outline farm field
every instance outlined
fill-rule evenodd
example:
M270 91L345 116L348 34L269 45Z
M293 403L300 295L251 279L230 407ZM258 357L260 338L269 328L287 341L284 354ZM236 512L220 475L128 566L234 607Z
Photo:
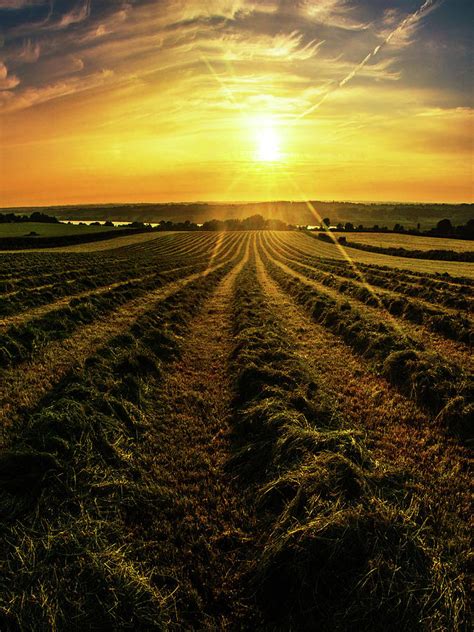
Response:
M104 232L114 230L114 227L81 225L70 225L66 223L52 223L30 222L22 222L20 223L0 223L0 238L7 237L20 237L28 235L31 232L35 232L40 237L58 237L67 235L86 234L91 234ZM120 230L119 226L116 230Z
M158 239L162 236L173 234L172 231L164 233L150 232L142 232L135 234L129 234L121 236L115 236L111 239L106 239L94 242L87 242L70 245L58 246L49 248L41 247L28 249L28 253L32 253L37 252L42 253L49 252L60 253L64 252L73 253L84 253L104 251ZM0 252L13 254L12 250L2 250L0 247Z
M291 245L299 250L322 257L353 261L357 264L365 264L383 266L403 270L429 274L448 274L454 277L461 276L474 279L474 267L471 262L467 262L421 259L412 259L391 255L359 250L352 248L342 248L332 243L326 243L317 238L317 233L311 233L293 232L289 238ZM348 241L353 240L350 236Z
M406 259L339 248L300 232L247 231L142 234L48 251L0 253L0 529L0 630L215 630L312 631L317 630L468 631L471 482L474 271L469 263Z
M466 240L435 237L416 236L397 233L373 233L352 231L339 233L335 231L335 236L346 236L348 241L387 248L391 247L400 248L404 248L408 250L449 250L457 252L469 252L473 250L473 245L472 241Z

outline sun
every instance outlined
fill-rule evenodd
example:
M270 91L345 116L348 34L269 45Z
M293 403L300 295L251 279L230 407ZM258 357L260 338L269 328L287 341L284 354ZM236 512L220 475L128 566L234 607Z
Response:
M271 123L265 122L257 131L257 135L256 142L257 140L256 160L263 162L276 162L281 159L280 144L280 140L278 134Z

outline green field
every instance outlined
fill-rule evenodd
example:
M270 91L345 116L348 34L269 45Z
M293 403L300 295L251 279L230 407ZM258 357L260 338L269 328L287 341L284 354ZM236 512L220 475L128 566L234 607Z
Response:
M357 265L364 264L383 266L406 271L413 271L424 274L447 274L454 277L459 276L474 279L474 264L466 262L455 262L439 260L417 259L410 259L393 255L369 252L348 247L342 247L333 243L327 243L319 239L317 233L304 233L296 231L291 233L290 242L306 253L325 258L331 258L353 262ZM349 233L344 234L348 238L348 242L352 241Z
M145 233L59 251L0 253L0 628L1 632L67 630L223 631L462 632L469 629L469 582L467 561L470 549L472 412L474 284L466 263L415 261L360 252L349 262L338 247L297 231Z
M33 231L40 237L57 237L69 235L97 233L114 230L114 227L79 225L70 225L66 223L47 223L24 222L20 223L0 223L0 238L5 237L21 237L26 236ZM121 229L117 226L116 230Z
M474 242L467 240L427 237L400 234L398 233L370 233L353 231L340 233L335 231L336 237L345 236L349 242L354 242L387 248L391 247L398 248L404 248L408 250L451 250L457 252L468 252L474 250Z

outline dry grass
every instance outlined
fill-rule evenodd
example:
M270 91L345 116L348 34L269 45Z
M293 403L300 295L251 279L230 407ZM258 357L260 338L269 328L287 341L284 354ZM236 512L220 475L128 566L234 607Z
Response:
M341 233L335 232L336 237L342 236L346 236L348 241L389 248L387 247L404 248L410 250L451 250L457 252L471 252L474 250L472 242L468 240L428 237L389 233L390 234L357 232Z
M411 341L398 314L386 324L383 310L346 293L354 279L336 258L320 259L317 241L295 233L165 234L107 251L67 253L25 253L0 256L0 289L5 300L17 300L32 329L9 327L1 352L9 368L0 369L3 441L0 457L0 629L5 632L58 630L261 630L267 632L350 630L408 632L463 632L468 629L467 562L470 504L469 451L459 439L445 433L468 427L473 408L467 354L442 337L423 340L430 332L410 322ZM414 288L424 287L426 302L450 315L470 302L471 282L460 279L364 265L364 272L399 301L412 304ZM437 344L448 363L431 353ZM120 284L129 281L126 294L119 296ZM299 268L278 267L277 259ZM159 283L147 285L156 272ZM83 310L88 293L92 304Z
M361 251L354 249L342 249L338 246L323 242L305 234L291 232L284 234L284 238L290 246L294 245L301 248L310 255L339 260L349 259L357 263L376 265L427 274L448 274L454 277L465 277L469 279L474 279L474 266L469 263L441 261L432 261L416 259L409 259Z

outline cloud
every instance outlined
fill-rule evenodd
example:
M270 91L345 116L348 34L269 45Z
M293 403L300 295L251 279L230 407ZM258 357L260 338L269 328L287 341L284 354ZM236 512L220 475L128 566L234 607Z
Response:
M25 63L32 63L37 62L40 56L41 47L38 42L33 43L31 39L27 39L23 44L22 50L18 55L18 59Z
M301 4L301 10L304 16L313 21L328 26L336 27L341 29L358 31L367 29L369 25L353 18L352 15L355 9L345 0L304 0Z
M420 6L418 10L403 19L403 15L401 11L394 8L388 9L384 12L383 21L383 27L378 34L384 45L393 49L400 49L411 45L415 40L415 36L422 20L430 13L439 7L443 0L427 0Z
M330 95L343 87L362 71L373 58L378 55L382 48L389 44L391 40L396 40L397 37L401 37L406 30L413 29L424 16L440 3L435 0L425 0L425 2L414 12L405 17L395 28L390 29L388 33L380 44L379 44L372 50L357 64L351 69L349 73L345 76L329 91L316 103L300 114L298 118L302 118L319 108ZM389 19L393 18L391 13Z
M74 77L44 86L36 88L32 87L13 92L7 91L0 93L0 110L6 113L13 112L47 102L51 100L84 92L102 86L113 77L113 73L109 69L83 77ZM0 68L0 82L1 80L1 66Z
M291 63L296 60L307 60L313 58L324 41L311 40L305 43L303 34L297 31L293 31L289 33L280 33L274 36L266 35L250 35L246 33L225 33L218 36L204 38L200 46L201 51L214 55L218 60L232 61L262 59Z
M0 90L3 91L7 90L11 90L17 86L18 86L20 82L19 78L14 75L10 75L6 66L3 62L0 62Z
M18 10L23 9L28 7L45 5L49 3L49 0L0 0L0 9L11 10Z
M70 11L62 15L59 21L54 28L59 28L57 29L66 28L73 24L81 23L89 18L91 10L91 0L86 0L81 4L80 4L75 7Z

